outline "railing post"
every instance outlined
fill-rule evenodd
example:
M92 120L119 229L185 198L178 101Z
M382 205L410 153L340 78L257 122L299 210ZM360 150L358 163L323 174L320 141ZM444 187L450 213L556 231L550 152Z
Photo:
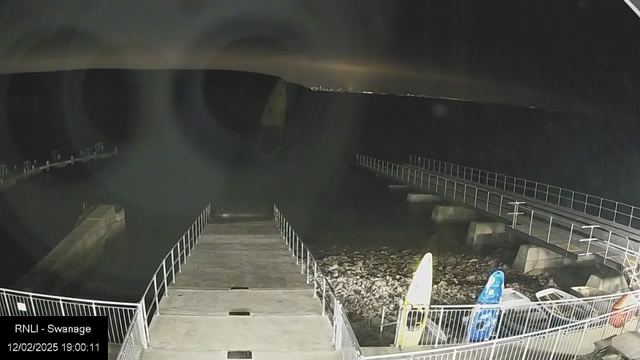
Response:
M6 293L3 289L2 292L3 296L5 304L5 305L9 314L7 315L12 316L13 314L11 312L11 308L10 308Z
M62 299L59 299L60 306L61 310L62 316L65 316L64 305ZM35 308L34 310L34 316L35 314Z
M502 209L503 205L503 201L504 197L502 194L500 197L500 201L499 216L501 216Z
M313 276L314 292L313 297L316 298L317 298L317 264L314 260L314 278Z
M589 228L590 228L590 234L588 239L583 239L579 240L580 242L584 241L588 241L587 249L586 254L583 255L587 256L590 255L590 245L593 240L597 240L597 238L594 238L593 235L594 228L598 228L601 226L597 225L585 225L587 226L582 226L582 229Z
M507 213L507 215L512 215L512 229L516 229L515 228L517 224L517 219L518 215L524 214L524 212L519 212L519 207L520 205L525 203L526 202L517 201L513 201L515 202L510 202L507 204L513 205L514 209L512 213Z
M560 330L561 331L557 331L557 335L558 334L555 341L553 349L551 353L551 358L548 360L553 360L554 356L555 356L557 347L562 331Z
M549 185L546 185L546 191L545 202L548 202L549 190Z
M567 247L567 249L565 250L570 251L570 245L572 238L572 236L574 228L575 225L572 222L569 236Z
M154 273L153 281L154 289L154 299L156 306L156 315L159 315L159 308L158 295L157 282L156 278L156 274Z
M547 239L547 243L551 242L550 241L551 228L552 228L553 217L550 217L549 227L548 230Z
M478 208L477 207L478 191L478 190L477 186L475 189L474 203L474 207Z
M466 196L467 188L467 184L464 184L463 199L463 204L466 204Z
M166 256L163 260L162 266L163 268L163 281L165 289L165 296L169 295L168 294L168 288L166 278L167 273L166 270Z
M322 294L322 316L325 316L326 314L326 309L325 311L326 305L326 278L323 274Z
M532 227L534 219L534 212L532 209L531 211L530 224L528 234L530 237L532 232Z
M605 251L604 260L608 259L607 258L610 245L611 238L612 234L612 232L610 229L609 232L607 243L607 246ZM640 323L640 318L639 321Z
M36 311L33 300L31 293L29 296L30 303L34 317L35 316L39 315L36 312Z
M138 317L136 320L138 324L141 338L141 342L145 350L149 348L148 339L148 331L146 322L145 317L143 314L142 306L139 302L137 306Z
M522 356L521 360L523 360L527 359L527 354L529 347L531 339L531 337L528 337L526 343Z
M310 280L310 270L309 272L310 255L308 248L307 250L307 259L306 264L307 268L306 275L306 283L309 284Z
M180 241L178 241L178 265L179 273L181 273L182 257L180 249Z
M142 307L143 314L146 330L147 340L149 340L150 336L149 336L147 320L147 315L145 301L144 303L145 299L144 296L140 301L140 303ZM146 295L147 294L143 295L146 296Z
M175 283L175 261L174 257L173 248L171 250L171 265L172 279L172 283ZM178 245L179 247L179 243L178 241Z
M93 316L97 316L97 311L95 302L92 301L92 304Z
M581 337L580 341L576 349L573 360L574 359L575 360L577 357L581 347L584 340L585 335L589 322L585 322L585 323Z
M304 250L305 250L304 246L302 242L300 242L300 249L299 253L301 270L301 274L304 274L304 270L305 266L304 261ZM307 249L307 253L308 255L308 251Z
M440 308L440 316L438 322L438 329L441 329L443 317L444 317L444 308ZM435 348L439 347L438 346L439 340L440 337L438 332L436 332L436 337ZM400 321L400 319L397 320Z

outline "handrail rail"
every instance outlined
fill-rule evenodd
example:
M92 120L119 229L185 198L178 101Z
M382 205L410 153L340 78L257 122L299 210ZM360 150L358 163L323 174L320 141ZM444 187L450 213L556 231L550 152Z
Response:
M490 187L497 188L519 194L515 189L522 188L522 195L527 196L527 189L534 194L530 197L587 214L639 230L640 230L640 217L634 215L634 211L640 211L640 207L614 200L608 199L602 197L548 184L470 167L417 156L411 154L409 164L422 168L459 178L461 173L465 179ZM629 217L629 221L625 223L617 221L618 215ZM583 210L574 208L574 204L583 204ZM597 210L597 214L588 213L589 207ZM620 211L621 206L629 209L629 213ZM556 198L558 202L549 202L549 196ZM602 217L607 213L611 213L612 218ZM595 199L598 204L590 203L589 199ZM611 204L613 208L603 207L603 205ZM585 200L576 200L577 195ZM551 189L556 189L557 193L551 192ZM563 197L563 193L572 195ZM466 179L470 172L471 179ZM477 176L477 182L472 179ZM543 200L538 195L544 195ZM533 183L534 187L527 187ZM634 224L634 219L639 221ZM447 168L451 171L447 174ZM514 179L510 183L508 179ZM500 182L503 186L499 187Z
M636 295L640 296L640 290L634 290L620 293L578 298L579 299L564 299L554 300L538 301L530 303L518 304L510 305L510 309L516 309L520 307L528 308L531 304L542 305L549 305L569 303L578 301L582 302L586 302L594 300L601 300L619 298L625 295ZM460 305L430 305L430 308L462 308L485 309L489 309L500 308L500 305L484 304L486 305L472 304L462 304Z
M82 303L92 304L98 302L105 305L122 306L132 306L134 307L138 305L138 303L126 302L118 302L102 300L95 300L83 298L79 298L60 296L50 295L42 293L31 292L15 290L6 288L0 288L0 292L8 292L28 296L34 296L34 295L39 297L57 300L70 301Z
M341 352L343 360L358 360L362 358L362 350L349 321L345 313L342 309L342 305L337 297L333 287L321 268L318 268L317 262L309 250L289 223L278 207L274 204L273 210L275 222L292 254L296 259L296 264L300 264L302 274L306 274L306 283L313 281L314 287L314 297L321 296L322 306L322 316L327 315L332 322L333 326L333 340L335 343L335 349ZM327 301L327 294L333 298L333 309L330 305L331 301ZM333 317L329 316L329 311Z

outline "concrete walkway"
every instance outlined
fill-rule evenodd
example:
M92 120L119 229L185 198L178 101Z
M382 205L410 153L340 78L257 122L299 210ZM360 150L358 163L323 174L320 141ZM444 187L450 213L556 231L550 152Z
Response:
M229 351L251 351L251 357L237 357L256 359L285 359L338 360L341 356L334 349L331 339L332 327L327 317L321 315L321 305L317 298L313 298L313 286L308 284L287 248L273 221L218 224L209 224L200 239L187 263L169 289L168 295L160 302L160 315L154 317L150 327L151 350L143 355L144 360L192 359L213 360L233 358L238 355ZM248 289L231 289L238 287Z
M593 241L590 245L586 242L581 240L589 237L589 230L580 227L594 223L585 221L585 214L578 215L571 213L566 209L519 196L519 195L475 183L419 168L415 166L404 164L405 169L404 173L386 173L391 169L385 168L372 168L365 165L361 166L382 176L411 186L419 190L442 196L455 203L460 203L473 208L479 209L489 216L505 222L510 223L512 218L513 207L507 202L517 200L526 200L525 208L519 208L524 214L519 216L515 229L527 236L534 244L542 246L578 261L589 261L594 259L616 269L622 269L626 267L625 263L624 252L612 247L608 249L603 241ZM615 244L624 249L627 245L626 239L622 239L620 235L614 234L611 238L611 243ZM608 234L601 229L596 229L593 234L601 239L608 239ZM635 251L640 251L640 243L630 242L629 249ZM549 232L550 216L556 220ZM532 222L530 209L536 212ZM571 230L570 222L577 225ZM488 199L487 192L492 192ZM435 175L428 178L428 174ZM441 179L436 181L436 176Z

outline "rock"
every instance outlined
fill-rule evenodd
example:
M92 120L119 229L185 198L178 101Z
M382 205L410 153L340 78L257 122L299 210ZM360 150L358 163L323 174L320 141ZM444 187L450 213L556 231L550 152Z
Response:
M318 266L327 277L344 307L351 315L368 318L380 315L383 305L387 310L387 314L396 316L398 307L398 301L405 297L413 276L414 267L424 254L409 250L395 252L389 249L363 251L357 252L338 248L322 252L323 257L318 259ZM443 253L434 255L434 267L432 297L432 304L473 304L491 273L499 268L505 272L506 286L513 288L534 299L532 291L537 291L545 287L546 282L553 286L553 279L545 275L535 276L523 275L509 268L505 263L512 254L504 255L499 248L493 254L495 258L474 255Z

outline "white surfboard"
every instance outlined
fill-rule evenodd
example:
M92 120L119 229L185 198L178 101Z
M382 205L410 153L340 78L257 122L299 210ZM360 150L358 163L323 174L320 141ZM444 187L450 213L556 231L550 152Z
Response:
M399 326L398 339L397 344L400 346L415 346L419 345L427 322L427 313L430 305L432 286L433 270L432 253L427 253L421 261L414 275L404 302L404 308Z

